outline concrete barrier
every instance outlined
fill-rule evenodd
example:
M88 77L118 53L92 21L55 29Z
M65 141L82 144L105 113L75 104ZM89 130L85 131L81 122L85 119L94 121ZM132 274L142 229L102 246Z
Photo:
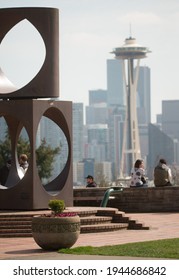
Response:
M114 192L113 195L114 199L109 200L106 207L112 207L117 208L121 211L133 213L141 212L139 213L156 212L175 212L179 211L179 185L174 187L164 187L132 188L124 188L123 192ZM106 191L109 188L94 188L90 189L82 188L75 188L74 191L74 206L100 206L102 200Z

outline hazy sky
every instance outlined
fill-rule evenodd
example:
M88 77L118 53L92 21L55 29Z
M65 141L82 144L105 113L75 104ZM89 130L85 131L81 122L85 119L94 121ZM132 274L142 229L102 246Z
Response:
M130 36L130 23L132 27L132 36L136 38L138 43L149 48L152 51L146 59L141 60L140 66L146 65L150 67L151 71L151 91L152 121L155 122L155 115L161 112L161 108L162 100L179 99L179 72L178 68L179 58L179 0L152 0L148 1L142 0L58 0L0 0L0 8L24 6L31 7L41 6L48 7L54 7L59 9L60 23L60 98L63 100L71 100L75 102L82 102L87 105L88 103L88 91L95 89L106 89L107 78L106 61L115 57L110 53L112 49L123 44L126 37ZM34 35L33 27L31 26L28 34L33 30L31 39L24 40L29 27L28 25L23 28L19 25L14 36L13 31L9 32L9 38L4 38L0 52L0 66L7 67L6 74L13 83L19 85L25 81L26 76L30 77L36 73L43 62L44 56L43 43L37 34ZM18 65L14 57L21 56L22 62ZM23 66L24 56L28 65L25 72ZM35 67L32 59L30 53L37 65ZM15 53L12 54L12 46ZM6 47L9 43L11 47Z

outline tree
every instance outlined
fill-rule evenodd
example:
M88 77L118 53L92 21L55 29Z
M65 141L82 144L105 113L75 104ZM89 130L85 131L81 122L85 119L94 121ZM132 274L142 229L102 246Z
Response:
M59 147L52 149L51 146L46 144L45 137L43 140L42 138L41 144L36 150L37 161L37 165L40 178L47 179L51 177L53 169L53 165L52 164L54 159L56 155L60 153L61 148Z
M8 132L6 132L5 139L4 141L0 140L0 167L2 167L11 156L11 143L10 138Z

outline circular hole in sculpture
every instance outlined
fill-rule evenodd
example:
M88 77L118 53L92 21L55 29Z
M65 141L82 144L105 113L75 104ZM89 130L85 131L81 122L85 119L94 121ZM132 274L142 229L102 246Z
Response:
M41 35L38 31L33 24L26 19L24 19L15 25L5 36L2 41L0 45L0 59L1 63L0 68L0 93L7 94L16 91L20 89L26 85L37 75L44 63L46 55L46 48L43 39Z
M37 132L36 147L36 157L38 172L41 182L44 187L48 192L56 194L56 190L54 190L54 187L46 189L45 186L54 180L63 170L66 164L68 158L69 150L67 140L65 135L61 128L53 121L49 117L42 116L38 128Z

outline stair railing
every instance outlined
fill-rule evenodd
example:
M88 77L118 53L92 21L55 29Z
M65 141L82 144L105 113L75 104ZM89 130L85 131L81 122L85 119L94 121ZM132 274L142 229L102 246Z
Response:
M106 191L104 194L104 196L101 202L100 207L106 207L109 199L110 199L110 194L114 193L115 192L121 192L123 191L123 187L112 187L107 190ZM114 198L116 197L111 197Z

